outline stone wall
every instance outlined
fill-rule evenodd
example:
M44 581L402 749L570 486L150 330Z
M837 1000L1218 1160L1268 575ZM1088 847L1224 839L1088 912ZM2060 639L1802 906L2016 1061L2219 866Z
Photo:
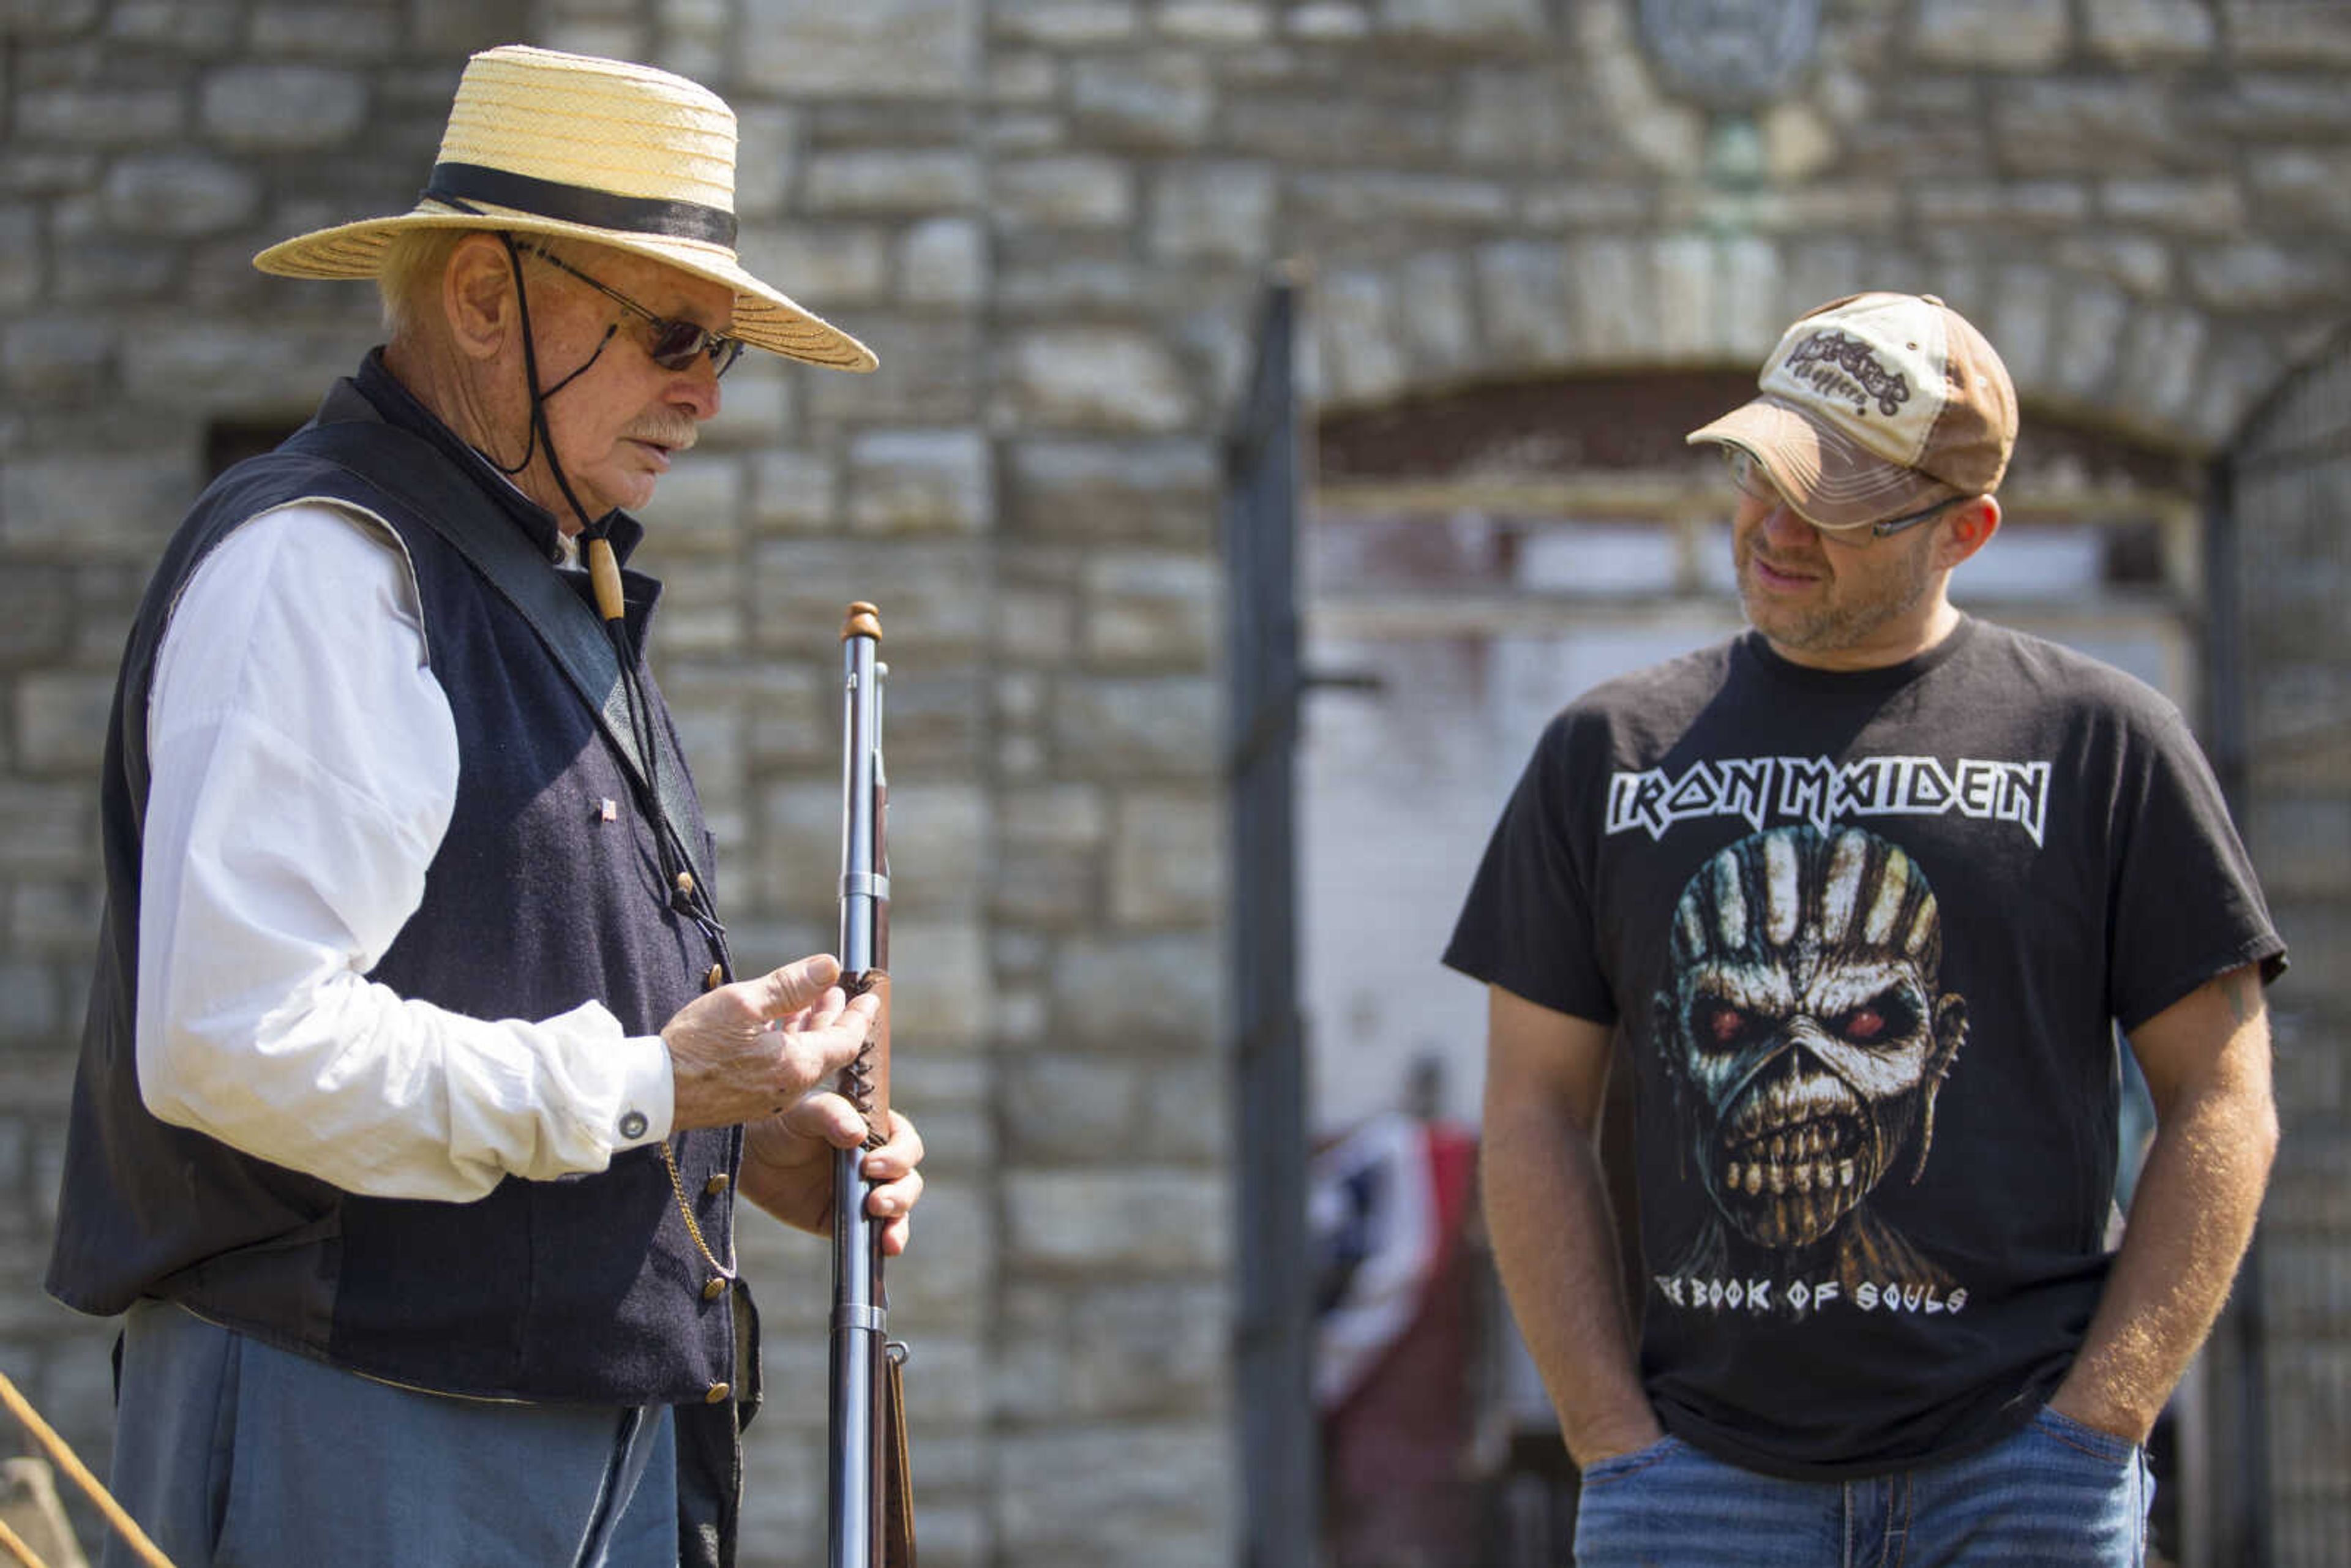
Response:
M702 448L663 484L647 558L671 582L663 671L726 851L722 894L746 958L829 946L835 804L831 663L841 603L875 598L889 629L903 1098L934 1150L917 1255L892 1275L914 1367L925 1552L936 1563L1193 1564L1229 1561L1235 1538L1227 1117L1221 1045L1218 451L1262 271L1280 256L1313 265L1312 387L1328 409L1510 377L1753 364L1794 311L1861 286L1933 287L1979 320L2007 355L2027 403L2202 458L2342 320L2351 218L2351 11L2283 0L1825 0L1814 49L1779 96L1744 114L1712 113L1668 91L1622 0L0 0L0 1360L89 1453L104 1452L107 1334L46 1303L36 1288L96 895L92 779L116 648L154 549L199 482L215 426L290 423L372 338L366 288L261 278L246 258L286 234L411 204L466 51L516 39L651 59L709 81L741 111L746 257L878 349L883 369L862 379L747 362ZM754 1562L809 1562L820 1441L821 1249L748 1226L779 1399L754 1430ZM2318 1029L2300 1035L2286 1186L2306 1191L2343 1162L2342 1047ZM2345 794L2337 779L2256 833L2265 862L2284 869L2333 841ZM2340 1013L2343 966L2308 961L2283 990ZM2339 1301L2351 1270L2324 1249L2305 1270L2312 1302ZM2339 1313L2314 1303L2279 1333L2340 1336Z

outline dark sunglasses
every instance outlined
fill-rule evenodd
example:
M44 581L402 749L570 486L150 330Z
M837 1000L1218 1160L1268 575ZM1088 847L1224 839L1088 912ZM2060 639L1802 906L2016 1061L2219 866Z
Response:
M539 246L523 246L521 249L610 298L651 324L654 334L647 353L654 364L666 371L680 371L691 369L697 356L706 356L713 367L714 377L723 377L739 356L745 345L739 340L711 331L693 322L662 317L625 295L564 261Z
M1750 497L1771 504L1784 504L1786 498L1768 476L1759 460L1745 449L1727 444L1720 447L1734 486ZM1927 508L1865 525L1872 538L1885 538L1930 520L1970 497L1962 496L1951 497ZM1826 533L1844 534L1855 531L1853 528L1822 528L1822 525L1812 525Z

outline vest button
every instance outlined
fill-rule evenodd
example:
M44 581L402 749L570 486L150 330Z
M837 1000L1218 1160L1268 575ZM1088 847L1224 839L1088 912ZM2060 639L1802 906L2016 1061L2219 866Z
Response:
M723 1172L712 1175L705 1184L704 1190L705 1196L715 1197L726 1192L731 1184L729 1176Z
M714 1276L705 1284L701 1292L702 1298L706 1301L716 1301L726 1292L728 1287L728 1281L722 1276Z
M690 872L681 871L676 874L674 884L676 894L681 897L691 897L695 883Z
M716 989L724 982L724 970L721 965L714 963L704 976L704 989L707 991Z
M705 1390L705 1399L706 1404L715 1405L724 1402L728 1396L731 1391L730 1384L723 1381L711 1383Z

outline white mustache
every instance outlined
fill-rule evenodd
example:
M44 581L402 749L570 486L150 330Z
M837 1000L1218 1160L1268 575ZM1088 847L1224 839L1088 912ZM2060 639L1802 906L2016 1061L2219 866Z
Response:
M698 441L698 430L690 423L674 424L664 421L629 426L622 433L622 439L637 441L660 445L680 453L690 450Z

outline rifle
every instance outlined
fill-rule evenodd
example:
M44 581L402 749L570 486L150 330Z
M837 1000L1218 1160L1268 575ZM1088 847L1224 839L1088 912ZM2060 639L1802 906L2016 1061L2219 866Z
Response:
M836 1152L832 1227L833 1279L828 1463L829 1568L914 1568L914 1552L902 1393L906 1346L887 1340L881 1239L883 1227L865 1209L869 1186L858 1170L863 1153L884 1141L889 1126L888 867L885 827L887 787L882 750L882 682L888 669L877 657L882 632L875 606L860 601L849 606L843 634L843 854L840 897L840 956L844 990L877 992L881 1005L866 1045L841 1076L840 1090L865 1118L869 1134L862 1147Z

